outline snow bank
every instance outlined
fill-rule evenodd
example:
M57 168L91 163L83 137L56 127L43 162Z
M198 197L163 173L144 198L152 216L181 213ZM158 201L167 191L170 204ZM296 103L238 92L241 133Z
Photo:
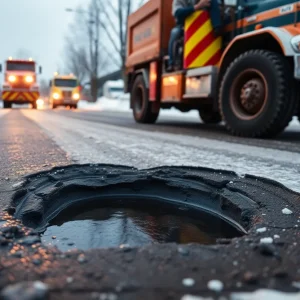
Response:
M108 111L129 112L131 113L129 99L125 97L121 97L121 99L111 99L104 97L100 97L102 98L98 98L97 102L93 103L89 103L89 102L83 100L79 101L78 106L78 108L86 110ZM198 111L194 110L186 113L183 113L178 110L174 108L170 108L172 109L160 110L160 115L168 117L182 117L197 118L197 120L199 120L199 116Z
M83 100L80 100L78 104L78 108L88 110L109 111L122 111L122 112L126 111L130 111L129 104L129 100L111 99L104 97L100 97L95 103L91 103Z

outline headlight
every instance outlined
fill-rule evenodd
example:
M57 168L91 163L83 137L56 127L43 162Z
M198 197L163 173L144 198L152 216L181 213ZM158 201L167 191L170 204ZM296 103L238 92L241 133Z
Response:
M11 82L15 82L16 80L16 76L12 75L11 74L8 78L8 81Z
M53 98L57 100L58 99L60 98L60 95L57 93L53 93Z
M74 100L79 100L80 96L80 94L78 93L74 93L72 97L73 97Z
M42 99L37 99L36 104L39 106L43 106L44 104L44 100Z
M291 44L295 52L300 52L300 35L298 35L294 37L291 40Z
M34 79L33 78L32 76L26 76L25 79L26 83L32 83Z

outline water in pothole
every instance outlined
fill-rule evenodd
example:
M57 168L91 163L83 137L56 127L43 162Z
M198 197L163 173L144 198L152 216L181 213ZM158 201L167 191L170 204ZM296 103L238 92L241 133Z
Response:
M162 243L173 242L181 244L195 243L204 244L215 244L217 238L229 238L240 236L241 232L230 224L219 218L207 213L200 211L190 211L174 210L169 208L155 207L145 209L147 210L140 209L113 207L97 207L85 211L78 209L65 211L52 221L47 229L42 236L42 240L44 244L50 245L58 247L62 251L67 251L73 249L88 250L86 249L117 247L121 245L139 246L154 243Z

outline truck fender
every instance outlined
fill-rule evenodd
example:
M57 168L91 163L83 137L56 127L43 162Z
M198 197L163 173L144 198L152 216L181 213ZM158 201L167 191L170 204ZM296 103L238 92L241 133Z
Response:
M134 71L132 76L131 77L130 83L129 92L131 92L131 88L133 84L135 79L138 75L142 75L144 79L145 84L148 90L149 86L149 70L146 68L142 68ZM132 100L130 97L130 106L132 109Z
M226 57L233 49L238 47L241 43L246 41L249 46L249 51L253 47L253 43L249 43L247 42L256 39L260 36L267 35L273 38L277 42L281 49L282 53L286 56L293 56L295 53L291 45L291 39L293 36L286 30L281 28L271 27L267 27L262 29L257 30L247 33L241 34L235 37L228 45L223 53L220 62L221 66Z

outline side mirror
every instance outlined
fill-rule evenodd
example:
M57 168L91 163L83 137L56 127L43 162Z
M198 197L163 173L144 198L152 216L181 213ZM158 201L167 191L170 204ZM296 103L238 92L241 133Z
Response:
M43 67L39 66L39 74L42 74L42 68Z
M224 0L225 7L226 6L233 6L233 7L237 6L237 4L238 0Z

